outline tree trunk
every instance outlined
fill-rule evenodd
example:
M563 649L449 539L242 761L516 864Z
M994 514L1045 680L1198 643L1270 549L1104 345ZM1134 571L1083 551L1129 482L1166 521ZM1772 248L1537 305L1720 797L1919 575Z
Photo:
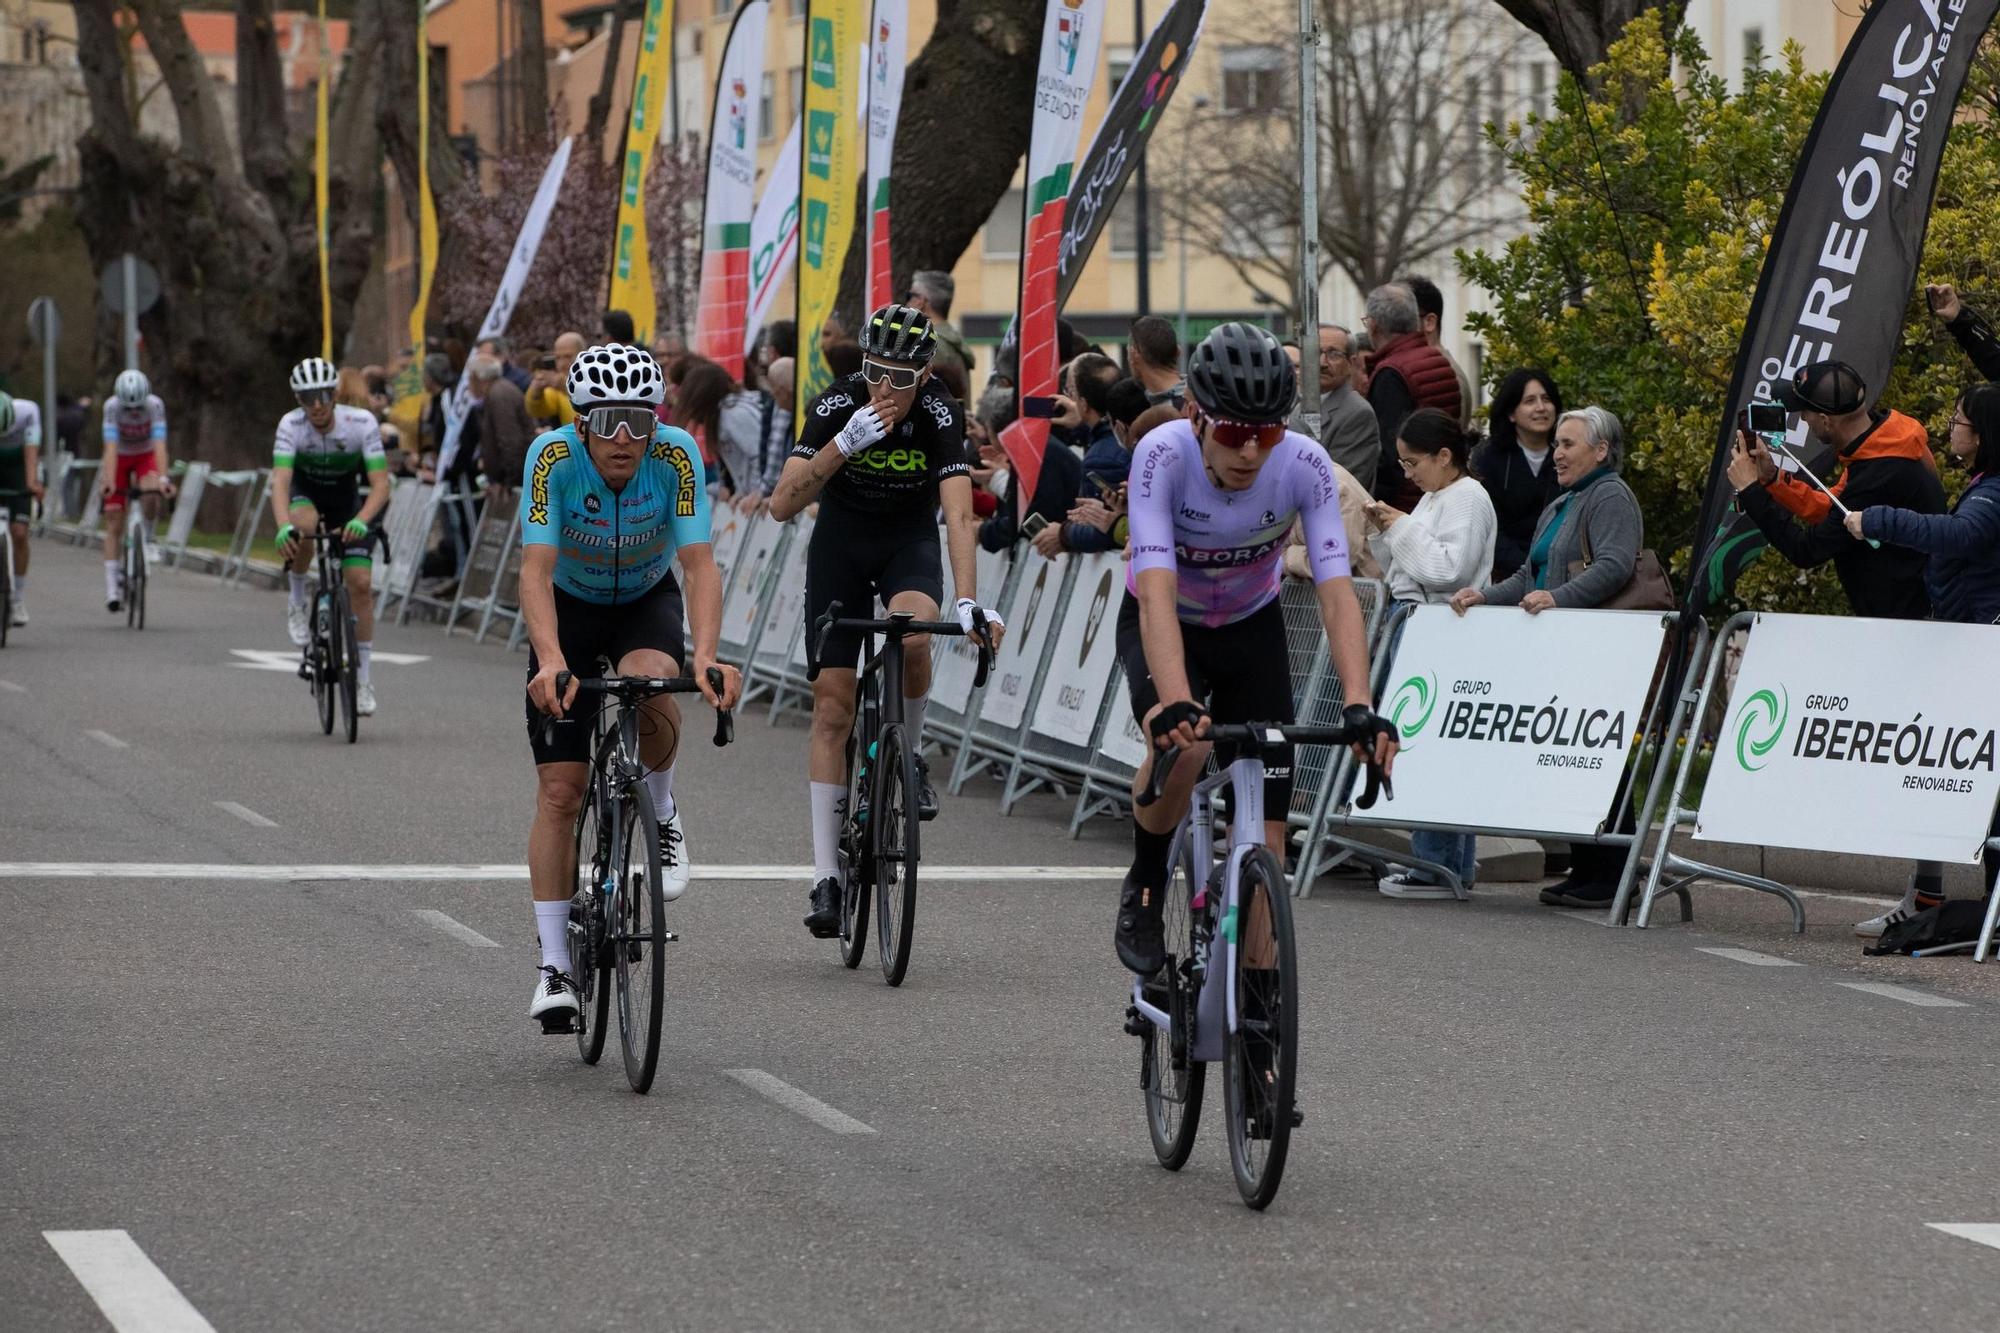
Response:
M1657 8L1667 11L1669 29L1678 27L1686 10L1686 0L1501 0L1500 6L1543 39L1562 66L1580 82L1588 83L1588 70L1605 59L1610 45L1616 41L1630 21L1641 13Z
M539 142L548 134L549 108L547 81L547 54L544 33L544 14L542 0L515 0L520 32L519 45L514 57L519 71L518 86L519 127L526 142Z
M609 160L613 155L605 137L622 58L625 28L642 0L626 0L613 8L608 20L612 25L607 41L607 50L598 88L589 101L587 117L581 144L598 153L600 160Z
M926 47L908 67L893 157L895 231L892 269L897 291L906 290L909 274L918 269L951 269L992 214L1027 149L1031 128L1038 45L1044 9L1042 0L939 0L936 26ZM866 212L864 207L844 267L837 309L857 328L865 278ZM968 116L977 116L977 132L969 132Z
M289 190L290 159L281 127L287 125L284 90L282 82L272 0L239 0L236 31L238 80L236 90L237 122L239 126L265 126L278 130L250 135L243 145L244 166L251 183L269 199L282 199Z

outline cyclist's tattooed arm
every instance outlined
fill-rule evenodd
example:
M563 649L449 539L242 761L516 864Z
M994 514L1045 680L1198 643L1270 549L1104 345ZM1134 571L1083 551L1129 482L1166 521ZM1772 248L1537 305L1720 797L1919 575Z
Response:
M816 500L827 483L842 465L843 457L837 449L822 449L809 457L795 453L786 463L776 489L772 494L770 508L772 515L780 521L788 521Z

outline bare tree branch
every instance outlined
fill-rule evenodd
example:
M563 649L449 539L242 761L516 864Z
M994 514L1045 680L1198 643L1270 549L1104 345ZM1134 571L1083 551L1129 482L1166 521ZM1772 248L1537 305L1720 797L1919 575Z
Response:
M225 130L212 79L185 28L180 0L128 0L175 108L182 148L189 156L202 160L220 175L241 176Z
M291 156L285 141L286 108L272 0L238 0L236 31L237 76L236 93L237 121L246 176L266 197L276 201L288 191Z
M1678 26L1684 16L1687 0L1502 0L1500 6L1544 41L1566 71L1582 82L1588 82L1588 69L1604 61L1610 45L1636 15L1654 9L1667 10L1669 30Z

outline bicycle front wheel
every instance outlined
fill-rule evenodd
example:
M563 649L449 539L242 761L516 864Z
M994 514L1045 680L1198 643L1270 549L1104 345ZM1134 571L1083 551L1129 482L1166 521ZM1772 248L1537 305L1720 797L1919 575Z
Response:
M605 1044L612 982L610 953L602 947L602 886L610 850L608 831L603 825L604 812L594 778L577 817L575 833L575 870L568 938L579 1003L578 1047L581 1059L592 1066L598 1062Z
M1251 1208L1266 1208L1278 1190L1294 1125L1297 1046L1297 977L1290 895L1281 869L1268 849L1258 848L1244 861L1235 914L1221 924L1223 933L1235 942L1230 953L1238 1020L1225 1045L1225 1102L1232 1167L1240 1194Z
M647 1093L657 1070L664 991L664 944L662 871L657 819L642 788L621 798L620 843L613 860L622 873L608 922L607 940L615 962L621 1040L628 1080L635 1092Z
M336 589L333 602L334 635L340 646L339 700L343 716L346 741L351 744L358 740L358 722L357 699L359 655L355 620L346 587L343 582Z
M875 785L870 814L873 831L879 959L885 979L890 986L901 985L908 968L916 903L919 851L918 785L914 752L902 723L893 723L881 728L874 761Z
M314 602L311 648L312 658L312 678L316 705L323 734L332 735L335 718L339 667L336 637L325 630L330 624L330 608L325 594L321 594Z
M135 527L127 539L125 572L128 627L143 631L145 621L145 606L146 564L143 537Z
M1169 1170L1180 1170L1192 1151L1199 1124L1207 1065L1189 1058L1197 998L1206 963L1214 905L1205 901L1199 911L1191 906L1196 883L1192 849L1185 838L1171 868L1162 906L1164 935L1169 944L1167 966L1143 987L1148 1000L1169 1014L1176 1028L1171 1034L1149 1024L1142 1038L1142 1071L1148 1131L1158 1161Z

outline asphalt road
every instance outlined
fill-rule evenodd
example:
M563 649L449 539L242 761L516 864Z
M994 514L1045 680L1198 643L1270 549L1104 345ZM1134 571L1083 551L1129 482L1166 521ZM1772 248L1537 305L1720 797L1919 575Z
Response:
M1260 1216L1239 1205L1213 1125L1179 1176L1152 1161L1108 928L1124 832L1107 822L1068 842L1062 803L1038 797L1004 820L987 784L948 801L925 860L966 874L924 888L910 979L896 991L803 933L804 883L702 873L807 861L800 727L746 718L730 752L695 743L678 770L697 882L677 905L666 1047L653 1095L631 1094L612 1050L595 1070L524 1018L536 952L523 883L433 869L520 861L532 784L519 704L524 657L417 627L380 633L377 679L383 707L352 748L319 735L304 684L241 653L286 653L280 596L163 571L143 635L103 612L96 555L43 541L35 549L31 623L0 654L0 899L15 947L0 985L0 1330L811 1329L1992 1329L2000 1251L1928 1224L1997 1224L1995 967L1865 961L1842 931L1866 905L1813 899L1814 934L1792 941L1757 899L1703 889L1697 926L1615 931L1534 905L1532 889L1482 889L1470 904L1390 902L1357 885L1329 885L1298 909L1308 1022L1300 1074L1306 1115L1277 1204ZM384 867L360 880L239 869L329 864ZM116 864L73 878L21 871L26 862ZM1048 880L988 876L983 866L1070 867ZM1749 945L1750 961L1702 951Z

